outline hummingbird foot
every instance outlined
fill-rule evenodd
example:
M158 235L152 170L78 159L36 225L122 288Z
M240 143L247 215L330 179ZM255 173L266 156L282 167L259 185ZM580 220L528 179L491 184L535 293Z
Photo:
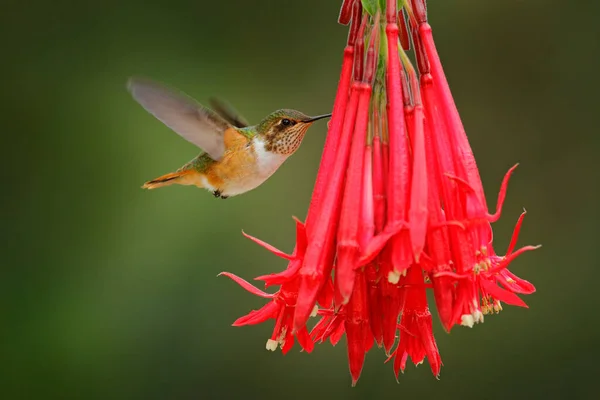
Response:
M215 190L213 193L214 197L223 199L227 199L229 196L222 195L222 192L219 190Z

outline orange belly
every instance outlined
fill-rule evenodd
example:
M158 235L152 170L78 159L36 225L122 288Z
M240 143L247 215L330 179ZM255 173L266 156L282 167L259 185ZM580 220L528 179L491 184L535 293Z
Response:
M206 183L205 186L210 190L219 190L223 196L232 196L244 193L257 187L271 176L288 157L284 155L271 153L266 151L262 139L255 137L250 142L244 137L236 132L243 140L237 139L231 142L231 147L228 147L223 158L220 162L214 164L205 174Z
M233 194L227 193L232 185L235 186L250 177L254 172L254 168L256 164L256 155L253 149L250 145L251 140L232 128L224 132L224 140L226 149L222 159L218 162L214 163L204 174L204 185L210 190L219 190L222 194L228 196Z

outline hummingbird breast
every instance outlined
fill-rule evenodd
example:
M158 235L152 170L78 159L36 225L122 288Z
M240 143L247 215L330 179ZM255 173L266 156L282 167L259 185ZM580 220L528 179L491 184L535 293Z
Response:
M290 155L277 153L267 150L266 141L259 135L257 135L250 140L232 147L227 150L222 160L206 172L206 182L204 186L210 190L219 190L223 196L233 196L244 193L257 187L266 181L283 163Z

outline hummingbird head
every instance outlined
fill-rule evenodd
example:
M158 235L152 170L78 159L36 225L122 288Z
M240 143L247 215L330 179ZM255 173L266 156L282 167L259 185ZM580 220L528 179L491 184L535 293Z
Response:
M299 111L288 109L282 109L272 113L262 120L257 127L258 134L262 136L265 141L265 150L281 154L290 155L296 151L300 145L308 128L311 126L314 121L332 116L329 114L313 117L308 116Z

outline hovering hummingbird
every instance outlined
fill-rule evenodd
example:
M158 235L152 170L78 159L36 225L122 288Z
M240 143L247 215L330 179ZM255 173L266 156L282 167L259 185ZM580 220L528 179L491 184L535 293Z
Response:
M209 190L217 197L224 199L244 193L257 187L267 180L300 145L307 130L314 121L332 116L330 114L311 117L295 110L286 109L278 110L268 115L257 125L251 126L228 104L219 100L211 99L211 105L215 111L208 109L183 93L156 82L140 78L131 78L128 83L128 88L136 101L163 123L185 139L199 147L202 151L199 155L176 171L159 177L145 183L141 188L152 189L173 184L192 185Z

